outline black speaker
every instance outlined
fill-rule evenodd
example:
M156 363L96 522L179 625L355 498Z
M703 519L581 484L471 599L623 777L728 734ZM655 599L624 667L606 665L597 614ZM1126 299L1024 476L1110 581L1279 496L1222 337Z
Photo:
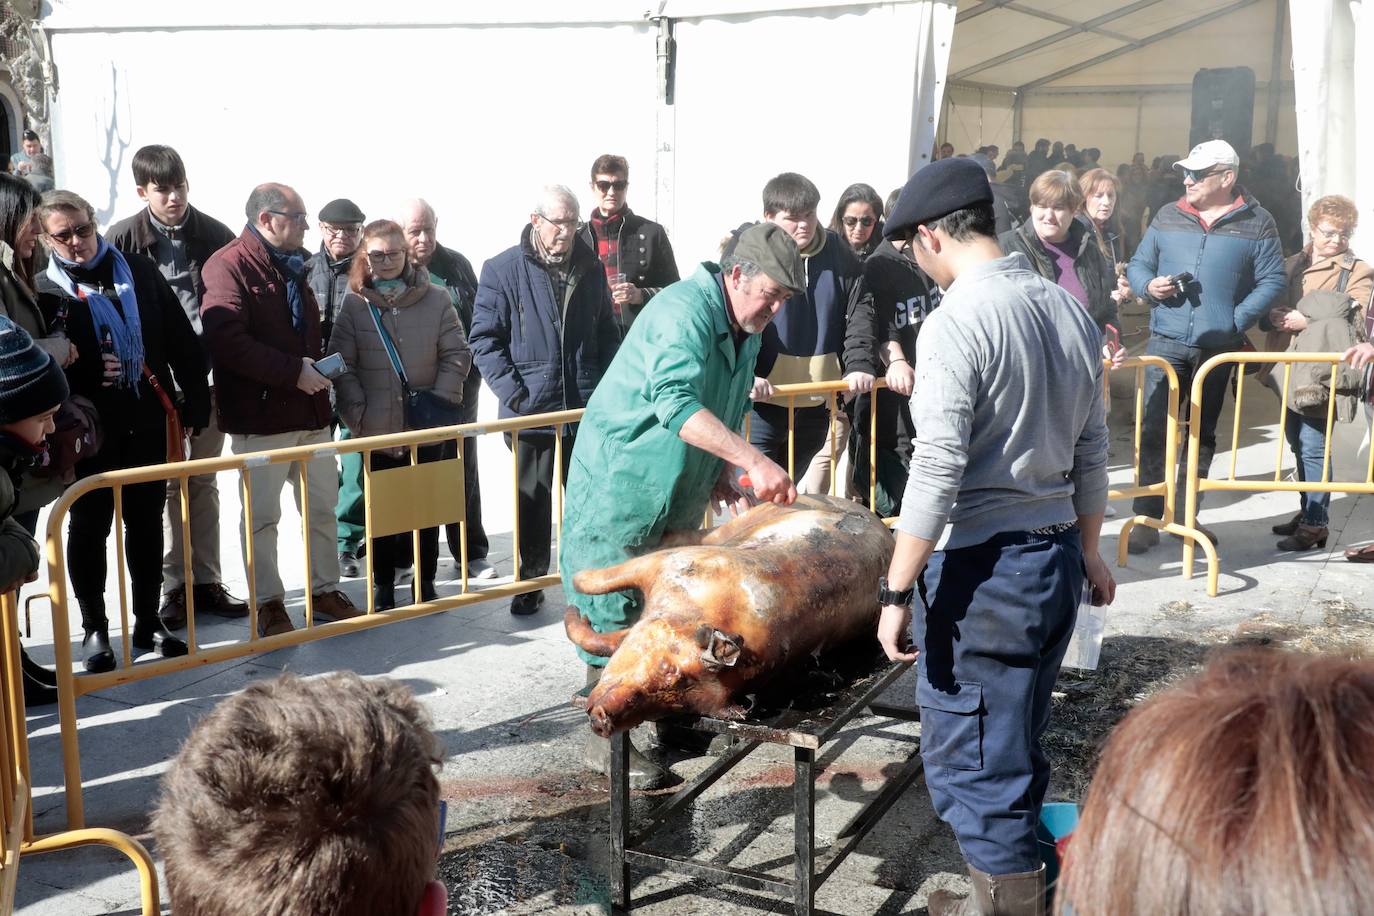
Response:
M1193 78L1191 120L1189 148L1207 140L1222 139L1229 143L1241 158L1246 158L1251 145L1254 113L1255 75L1249 67L1200 69Z

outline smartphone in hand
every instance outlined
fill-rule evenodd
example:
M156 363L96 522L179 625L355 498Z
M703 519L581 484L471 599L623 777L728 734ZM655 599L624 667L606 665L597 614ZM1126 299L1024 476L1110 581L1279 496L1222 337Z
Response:
M341 354L334 353L314 362L313 368L327 379L333 380L347 371L347 366Z

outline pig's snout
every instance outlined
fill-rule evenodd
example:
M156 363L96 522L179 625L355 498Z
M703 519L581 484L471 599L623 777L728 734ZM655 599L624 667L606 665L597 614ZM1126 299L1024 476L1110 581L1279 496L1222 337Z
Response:
M593 732L604 739L610 737L613 732L613 725L610 717L603 706L597 706L589 710L589 725Z

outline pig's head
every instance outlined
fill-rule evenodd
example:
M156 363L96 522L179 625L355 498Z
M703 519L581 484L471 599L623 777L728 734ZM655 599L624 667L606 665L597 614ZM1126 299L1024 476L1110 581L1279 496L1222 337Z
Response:
M719 714L728 707L733 685L741 679L736 675L745 656L743 638L700 623L661 617L643 620L625 634L588 698L588 712L592 730L604 737L669 713Z

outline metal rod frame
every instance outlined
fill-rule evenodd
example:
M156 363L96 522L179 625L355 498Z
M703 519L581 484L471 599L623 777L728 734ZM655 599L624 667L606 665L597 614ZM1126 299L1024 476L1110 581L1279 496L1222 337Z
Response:
M631 832L628 732L612 735L609 805L611 845L610 886L612 905L623 912L632 908L631 865L730 884L792 899L794 914L812 916L816 892L923 771L918 744L897 773L844 827L818 867L815 846L815 780L820 771L816 755L856 716L865 711L899 721L919 721L919 709L881 704L876 700L910 665L895 666L805 742L792 742L794 762L793 799L794 844L792 880L786 880L757 870L740 868L642 848L667 821L764 743L788 743L785 737L743 740L647 815L639 830ZM691 727L715 720L697 720Z

